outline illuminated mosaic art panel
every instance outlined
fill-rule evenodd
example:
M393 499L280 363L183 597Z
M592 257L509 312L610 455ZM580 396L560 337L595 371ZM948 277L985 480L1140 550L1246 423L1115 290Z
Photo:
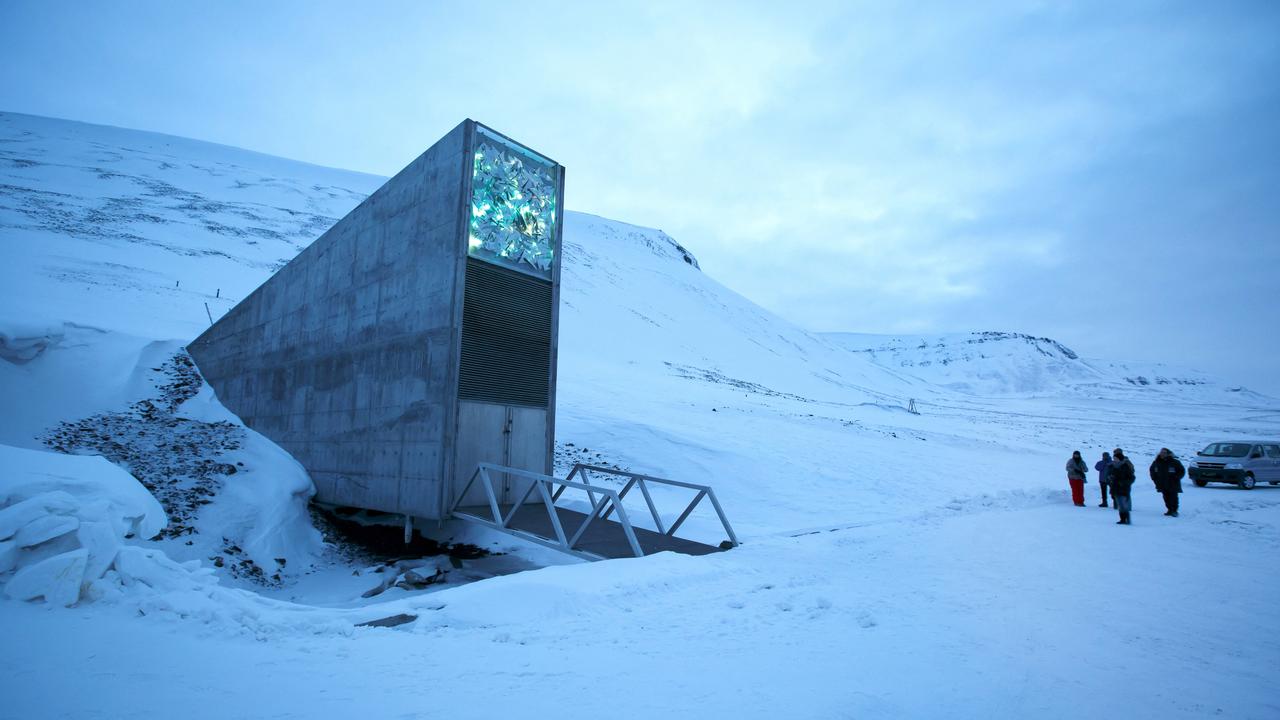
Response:
M557 199L557 172L553 163L478 126L477 148L473 160L473 175L468 253L473 256L511 266L550 279L553 262Z

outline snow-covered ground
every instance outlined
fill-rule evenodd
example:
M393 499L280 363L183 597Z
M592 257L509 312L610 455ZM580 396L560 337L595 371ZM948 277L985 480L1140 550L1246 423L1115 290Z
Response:
M1136 525L1120 529L1102 509L1003 501L850 530L796 538L758 539L733 552L701 559L670 555L531 571L421 597L422 620L401 629L342 630L329 612L309 611L310 625L289 624L287 611L278 611L279 627L236 633L221 625L86 606L65 610L11 603L4 608L3 629L11 648L0 666L12 688L5 711L17 716L130 716L142 709L176 708L193 717L338 717L359 713L388 717L639 717L663 714L712 718L1013 717L1274 718L1278 710L1274 673L1280 635L1274 570L1280 491L1242 494L1219 488L1188 499L1189 511L1176 521L1155 516L1156 498L1139 496Z
M1052 339L992 332L909 338L806 333L713 281L689 250L657 231L579 213L566 215L557 438L563 461L583 457L715 487L744 545L720 555L580 563L464 529L456 535L510 553L450 572L451 581L419 591L394 588L369 600L370 571L322 546L305 510L310 483L289 457L227 415L207 388L183 375L180 347L379 184L380 179L179 138L0 113L0 441L8 459L0 470L0 515L41 490L69 493L28 518L47 534L71 525L98 527L96 539L0 537L0 583L33 586L79 568L85 589L69 603L0 599L2 716L123 716L169 708L207 717L379 715L480 717L549 710L568 717L672 713L719 717L1077 717L1116 713L1141 717L1277 717L1280 697L1268 670L1280 663L1279 583L1273 554L1280 545L1280 488L1186 487L1181 518L1167 518L1145 478L1135 486L1135 525L1117 528L1111 511L1071 507L1061 466L1074 448L1090 459L1119 444L1143 467L1162 445L1185 457L1213 438L1280 437L1280 402L1191 370L1082 358ZM155 489L170 524L157 540L122 523L139 512L101 503L108 477L116 494L146 491L108 463L48 452L60 443L64 451L107 454ZM719 541L718 522L706 511L685 526L694 538ZM394 629L354 627L399 612L419 617ZM468 583L462 581L548 563L553 566ZM666 513L684 506L674 494L657 497ZM88 560L122 547L114 564Z

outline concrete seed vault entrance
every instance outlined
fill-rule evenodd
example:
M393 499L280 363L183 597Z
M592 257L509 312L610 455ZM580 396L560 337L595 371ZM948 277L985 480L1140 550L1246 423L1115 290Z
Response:
M585 558L637 556L664 550L703 555L738 544L712 488L599 467L577 466L564 481L552 477L564 169L557 163L472 120L466 120L397 174L188 346L192 358L226 407L300 460L314 481L319 501L431 520L460 518ZM705 497L713 506L730 540L717 546L680 539L675 533ZM653 497L673 491L694 495L682 512L663 520ZM633 525L622 502L634 488L644 498L652 525ZM568 489L586 498L569 507L559 499Z
M297 458L315 480L318 501L442 520L479 462L550 474L554 438L556 350L564 169L557 163L472 120L466 120L422 154L189 345L188 350L224 405ZM510 502L511 479L503 479L503 502Z

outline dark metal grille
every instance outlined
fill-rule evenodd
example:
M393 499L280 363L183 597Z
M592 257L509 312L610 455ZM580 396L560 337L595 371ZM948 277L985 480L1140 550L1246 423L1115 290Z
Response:
M544 408L548 403L550 374L553 289L550 282L472 258L467 258L462 331L459 397L464 399Z

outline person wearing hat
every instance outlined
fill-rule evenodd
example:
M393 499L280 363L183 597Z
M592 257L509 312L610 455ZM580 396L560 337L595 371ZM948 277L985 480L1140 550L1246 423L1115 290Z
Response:
M1185 469L1183 465L1173 453L1167 448L1162 448L1151 465L1149 471L1157 491L1162 494L1167 509L1165 516L1178 517L1179 501L1178 495L1182 492L1181 480L1185 475Z
M1083 486L1086 482L1088 468L1082 458L1081 453L1077 450L1067 462L1065 467L1071 488L1073 503L1079 507L1085 507Z
M1135 479L1135 470L1133 464L1124 454L1123 449L1117 448L1112 453L1112 464L1109 471L1110 488L1115 507L1119 512L1120 519L1117 524L1131 524L1130 517L1132 506L1130 492Z

